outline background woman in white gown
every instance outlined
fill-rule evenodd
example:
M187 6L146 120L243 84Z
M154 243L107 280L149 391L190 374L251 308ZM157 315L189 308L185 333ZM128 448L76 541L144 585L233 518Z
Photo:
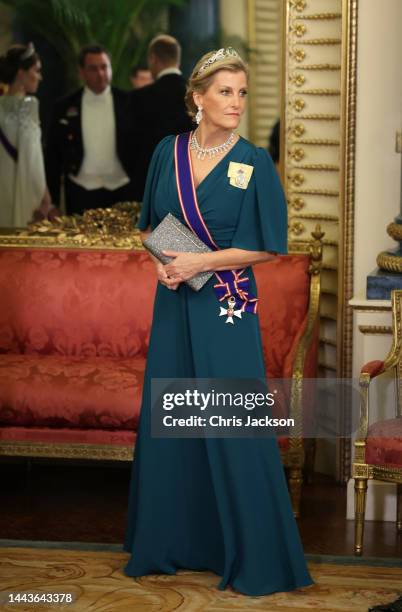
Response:
M0 97L0 227L25 227L35 214L46 218L52 206L46 184L42 148L37 99L29 95L35 93L42 78L40 60L32 44L27 45L12 45L4 56L0 57L0 81L9 86L6 94Z

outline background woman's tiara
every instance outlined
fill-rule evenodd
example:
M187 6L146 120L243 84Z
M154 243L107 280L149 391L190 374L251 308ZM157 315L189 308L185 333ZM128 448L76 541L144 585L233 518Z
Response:
M35 49L33 43L31 42L27 45L27 49L21 54L20 59L22 61L24 61L31 57L35 53Z
M231 47L226 48L221 48L210 57L201 67L197 73L197 77L199 75L217 61L222 60L226 57L240 57L236 50Z

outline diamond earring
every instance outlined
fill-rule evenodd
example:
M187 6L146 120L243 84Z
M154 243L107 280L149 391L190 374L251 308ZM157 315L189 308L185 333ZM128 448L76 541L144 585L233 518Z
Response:
M199 106L198 108L198 112L196 113L195 120L198 126L202 119L202 106Z

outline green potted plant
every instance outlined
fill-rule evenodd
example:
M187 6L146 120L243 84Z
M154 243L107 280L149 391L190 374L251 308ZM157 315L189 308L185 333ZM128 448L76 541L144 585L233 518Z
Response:
M127 87L130 67L144 56L148 41L156 32L167 28L166 10L171 5L182 6L187 0L2 0L4 4L13 8L17 25L38 34L48 42L61 59L65 68L66 90L77 85L76 58L79 50L83 45L93 42L102 44L111 52L114 69L114 83L121 87Z

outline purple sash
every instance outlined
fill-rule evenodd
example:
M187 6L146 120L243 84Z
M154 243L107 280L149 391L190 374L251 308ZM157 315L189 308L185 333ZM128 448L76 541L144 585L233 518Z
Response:
M1 143L4 147L6 151L15 162L19 161L18 160L18 152L16 148L11 144L1 128L0 126L0 141Z
M191 163L190 148L191 132L177 135L175 142L175 167L177 188L182 212L188 227L210 248L215 251L220 250L213 239L202 217L198 204ZM249 293L249 277L241 277L245 270L227 270L214 273L218 281L214 286L214 291L218 300L222 302L232 296L236 299L235 308L248 312L256 314L258 299Z

